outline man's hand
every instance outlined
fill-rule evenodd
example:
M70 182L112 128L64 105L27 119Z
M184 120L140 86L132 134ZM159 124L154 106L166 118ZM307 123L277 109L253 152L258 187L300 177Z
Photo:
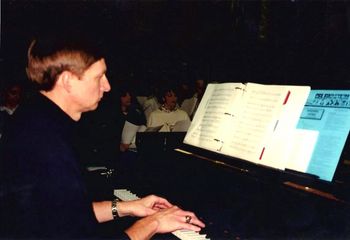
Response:
M148 196L137 200L131 201L119 202L118 205L118 212L119 216L128 216L126 215L132 216L143 217L151 215L159 211L160 210L172 207L173 205L165 199L154 195L150 195Z
M200 231L206 225L201 221L199 220L193 212L185 211L181 209L176 206L171 207L166 209L162 209L152 215L143 218L139 220L126 231L129 237L133 240L143 240L150 239L154 234L159 233L167 233L175 231L180 229L184 229L196 231Z

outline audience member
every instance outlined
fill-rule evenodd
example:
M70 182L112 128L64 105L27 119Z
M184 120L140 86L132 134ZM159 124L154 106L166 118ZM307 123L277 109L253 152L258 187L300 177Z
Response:
M12 83L5 87L1 95L0 94L1 99L0 108L0 138L1 138L3 130L4 130L5 126L10 119L11 119L13 114L17 108L20 103L22 95L22 88L21 84L17 83Z
M171 131L176 123L182 121L190 121L190 120L186 112L178 108L176 91L174 87L169 87L165 86L161 92L160 98L162 105L156 110L151 113L147 122L147 127L155 127L162 126L161 131L167 132Z
M185 211L173 205L163 198L151 195L139 200L125 202L109 201L94 202L89 198L84 181L81 176L81 167L72 146L72 129L81 117L82 113L96 109L105 92L109 92L111 88L106 75L106 66L105 59L94 47L90 47L80 42L71 45L69 41L60 41L63 35L45 40L41 39L33 41L29 47L27 72L28 76L36 85L39 91L33 98L20 106L16 112L15 117L3 135L4 143L0 152L0 176L1 202L0 206L1 232L2 237L13 238L17 237L28 238L53 238L64 239L98 237L94 235L98 223L109 221L126 215L142 217L126 230L124 236L133 239L150 239L155 233L165 233L180 229L199 231L205 225L191 212Z
M126 86L119 86L118 91L118 99L120 103L119 115L120 123L119 128L121 133L120 146L120 151L123 152L127 151L131 144L134 143L134 139L136 134L135 130L126 127L131 125L139 127L146 125L146 120L142 110L135 98L130 87L125 85ZM133 135L127 139L123 139L122 137L128 135ZM127 122L128 124L124 124ZM131 131L133 132L126 132Z

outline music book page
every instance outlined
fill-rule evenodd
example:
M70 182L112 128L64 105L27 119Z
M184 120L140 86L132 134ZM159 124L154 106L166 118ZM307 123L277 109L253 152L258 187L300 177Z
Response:
M350 90L312 90L310 94L300 118L297 128L318 131L319 135L309 164L306 171L308 173L316 175L322 179L328 181L332 181L335 172L348 136L350 128Z
M205 92L199 105L195 115L185 137L185 142L200 147L215 151L221 147L221 135L225 130L225 125L229 124L229 120L234 121L230 118L231 106L238 102L234 99L240 98L242 94L242 89L246 86L241 83L223 83L221 84L208 84ZM235 125L231 125L230 128L234 128ZM239 111L236 107L235 111Z
M284 170L286 164L289 158L292 145L289 140L294 136L296 127L298 123L306 101L310 92L310 87L287 85L281 87L284 87L286 91L282 94L284 103L276 105L275 113L278 115L271 118L272 123L275 122L274 126L267 130L267 139L264 146L262 146L261 154L259 157L258 163L272 167Z
M240 83L222 83L220 84L209 84L186 136L184 142L199 147L256 163L271 166L277 168L284 169L286 160L285 151L280 151L282 146L284 150L288 150L288 145L285 140L295 127L311 87L305 86L266 85L251 83L244 84ZM280 139L285 139L282 143Z

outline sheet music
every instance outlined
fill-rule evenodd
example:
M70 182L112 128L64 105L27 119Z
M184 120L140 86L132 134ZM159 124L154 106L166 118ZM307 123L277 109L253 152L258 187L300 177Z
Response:
M310 87L304 86L296 86L288 85L284 87L288 90L283 94L286 94L281 107L273 130L272 135L270 135L265 147L262 159L257 162L272 167L284 170L285 166L287 163L291 154L290 151L292 151L293 144L291 141L295 135L295 130L299 120L310 91Z
M239 118L236 124L239 126L234 132L226 133L226 135L231 134L229 144L223 147L223 153L225 153L239 157L250 161L257 162L265 146L267 148L268 140L274 132L274 128L278 119L281 110L283 106L283 102L287 92L287 88L284 87L271 85L262 87L262 85L249 83L246 88L247 90L243 98L242 110L239 115Z
M228 121L232 120L227 113L231 114L236 108L232 107L232 105L238 97L242 96L242 89L246 87L241 83L225 83L221 84L208 84L207 88L199 106L194 117L191 125L186 136L187 140L192 144L201 146L210 150L216 150L221 144L221 140L219 138L220 134L226 130L224 124Z
M305 86L275 85L266 85L251 83L244 84L238 83L209 84L187 134L184 142L203 148L256 163L273 167L275 168L284 169L288 156L290 145L286 140L293 132L299 119L300 114L303 108L311 87Z
M186 136L184 142L203 148L256 163L281 169L284 169L287 161L290 148L288 140L293 136L296 126L310 90L309 86L273 85L266 85L251 83L244 84L240 83L224 83L220 84L209 84Z

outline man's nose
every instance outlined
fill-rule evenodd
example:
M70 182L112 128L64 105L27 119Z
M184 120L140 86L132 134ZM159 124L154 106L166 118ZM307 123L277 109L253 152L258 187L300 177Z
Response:
M111 87L107 77L105 75L104 78L103 78L101 87L102 91L107 92L109 92L111 89Z

